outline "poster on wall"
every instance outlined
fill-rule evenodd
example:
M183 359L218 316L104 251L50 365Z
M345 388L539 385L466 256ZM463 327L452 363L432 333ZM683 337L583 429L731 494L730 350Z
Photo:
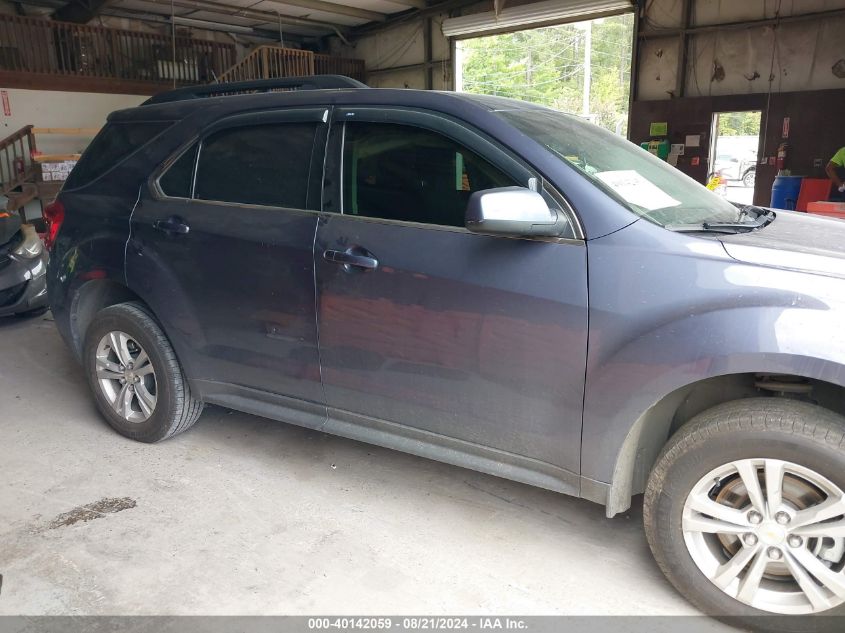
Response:
M3 112L4 116L11 116L11 111L9 98L8 91L4 90L0 90L0 101L2 101Z

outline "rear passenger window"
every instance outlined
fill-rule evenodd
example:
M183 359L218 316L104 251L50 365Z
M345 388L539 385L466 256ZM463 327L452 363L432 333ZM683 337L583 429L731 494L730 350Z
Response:
M395 220L449 226L463 227L466 207L471 192L493 188L518 185L516 181L470 150L442 135L424 129L397 124L350 122L345 125L343 164L343 213Z
M306 208L311 159L317 123L279 123L225 129L209 136L202 141L196 174L193 198L214 201L299 208Z
M170 126L172 122L110 122L100 131L87 148L68 178L65 187L69 189L80 187L89 183L122 161L136 150L143 146Z
M167 170L159 179L159 185L161 192L170 197L191 198L192 190L195 160L197 152L197 145L195 145L180 156Z

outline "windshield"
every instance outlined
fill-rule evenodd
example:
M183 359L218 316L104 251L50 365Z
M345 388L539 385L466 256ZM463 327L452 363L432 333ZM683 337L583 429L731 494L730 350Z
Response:
M614 134L576 117L548 109L499 110L495 113L547 148L576 169L635 213L662 226L696 224L711 222L735 222L741 217L739 209L671 166L640 147Z

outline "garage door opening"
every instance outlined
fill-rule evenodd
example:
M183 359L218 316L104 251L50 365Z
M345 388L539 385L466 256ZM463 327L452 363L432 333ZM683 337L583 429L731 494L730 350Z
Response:
M719 180L715 190L732 202L743 204L751 204L753 199L760 135L761 111L743 111L741 112L722 112L713 114L710 155L711 175L710 182L714 182L712 176L718 176Z
M585 117L597 124L620 135L627 135L631 56L634 21L634 14L621 15L566 24L461 40L456 43L455 67L456 91L503 96L534 102Z

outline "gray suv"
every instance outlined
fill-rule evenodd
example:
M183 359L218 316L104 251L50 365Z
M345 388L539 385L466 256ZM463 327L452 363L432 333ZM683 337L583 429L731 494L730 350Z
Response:
M845 614L845 223L793 213L732 205L641 149L576 117L522 102L467 94L369 89L343 77L316 77L179 90L154 97L140 107L113 113L45 214L51 252L47 284L57 327L84 367L96 403L110 426L130 438L153 443L188 429L207 402L420 455L595 501L612 517L630 507L633 496L644 492L645 532L658 563L671 582L701 610L755 625L754 615ZM765 626L790 630L819 619L777 617Z

